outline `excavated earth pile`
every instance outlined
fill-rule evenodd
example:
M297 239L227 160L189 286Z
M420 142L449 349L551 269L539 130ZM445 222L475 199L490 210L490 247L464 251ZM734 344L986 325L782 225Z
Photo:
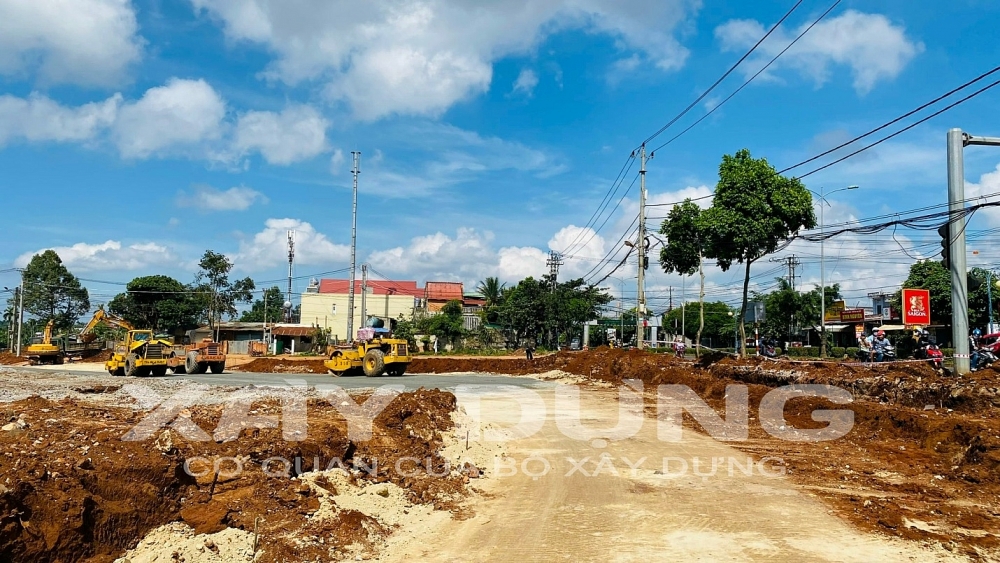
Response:
M321 476L308 483L296 477L304 472L344 468L352 487L378 483L401 488L407 502L445 510L455 510L464 490L463 475L451 471L441 455L442 435L453 426L454 395L433 389L401 394L375 419L371 440L349 441L346 422L328 403L308 400L308 431L301 441L287 441L280 428L247 428L233 441L191 441L175 429L159 430L140 442L122 439L147 413L129 409L101 407L68 398L55 402L35 396L0 406L0 514L0 561L62 562L71 561L110 562L133 547L151 531L171 522L182 522L199 534L212 534L231 527L253 535L257 553L247 553L245 559L267 562L328 560L373 555L393 526L355 509L332 507L327 500L339 486ZM177 420L189 428L192 423L211 434L222 417L221 406L208 404L182 410ZM281 405L275 401L252 404L252 416L281 415ZM426 460L426 472L396 463L403 457ZM280 458L289 462L273 462L265 468L268 458ZM204 545L216 548L210 539Z

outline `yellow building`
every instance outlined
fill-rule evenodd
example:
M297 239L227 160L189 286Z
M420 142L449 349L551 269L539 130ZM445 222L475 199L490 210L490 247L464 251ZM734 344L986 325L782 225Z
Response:
M347 334L349 295L349 280L330 280L324 279L310 287L301 297L301 312L300 323L317 326L329 330L333 338L340 341L351 340ZM369 280L365 302L367 315L376 317L397 319L401 317L409 319L415 308L421 306L425 289L417 287L416 281L393 282L381 280ZM355 307L353 324L355 331L365 325L362 307L362 292L361 281L357 280L355 286Z

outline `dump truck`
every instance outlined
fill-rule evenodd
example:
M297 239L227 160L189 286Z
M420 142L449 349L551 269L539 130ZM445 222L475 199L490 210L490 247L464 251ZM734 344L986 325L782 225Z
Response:
M208 337L197 343L188 345L174 345L168 353L167 364L174 374L202 374L209 370L214 374L220 374L224 371L227 357L223 345Z
M46 325L43 333L41 337L37 338L38 342L34 342L26 347L24 351L28 360L31 365L44 364L62 364L65 356L63 351L56 345L52 343L52 330L55 322L51 319Z
M392 376L402 376L411 360L407 339L392 338L391 331L380 326L359 329L356 341L346 346L334 346L329 352L329 359L323 363L330 374L335 376L358 375L362 373L368 377L376 377L386 374Z

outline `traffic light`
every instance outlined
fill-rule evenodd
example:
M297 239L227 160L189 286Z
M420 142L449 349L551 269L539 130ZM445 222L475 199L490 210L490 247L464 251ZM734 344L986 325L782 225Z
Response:
M950 223L946 221L938 230L938 232L942 238L941 242L942 250L941 254L942 258L941 262L946 270L951 270L950 261L950 231L949 229Z
M643 259L643 270L647 270L649 265L649 258L648 256L644 256Z

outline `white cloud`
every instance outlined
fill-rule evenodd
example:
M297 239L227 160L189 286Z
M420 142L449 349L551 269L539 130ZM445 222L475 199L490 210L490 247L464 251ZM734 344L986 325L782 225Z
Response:
M21 139L30 142L83 142L91 140L102 130L108 127L114 122L122 98L119 93L102 102L85 104L74 108L65 107L41 94L33 93L27 99L6 95L0 96L0 147L10 141Z
M530 246L522 247L510 246L494 249L494 234L470 228L459 228L454 237L441 232L412 238L408 245L374 252L368 257L374 268L391 275L407 276L420 280L451 280L474 284L486 277L495 276L505 282L515 283L528 276L538 278L548 273L546 263L550 250ZM594 266L604 256L605 240L598 235L592 236L564 259L564 264L560 270L560 280L580 277ZM557 232L548 243L549 249L556 250L564 248L579 235L594 235L592 230L569 226Z
M911 60L924 50L924 45L907 37L904 26L893 24L885 15L848 10L841 15L819 23L786 53L765 73L773 78L780 68L791 68L803 73L820 85L830 80L830 65L845 65L851 69L854 79L853 86L861 94L867 93L880 81L892 79L899 75ZM741 51L753 45L765 32L765 25L753 20L732 20L715 29L715 34L724 51ZM809 24L804 24L795 30L780 28L759 47L752 61L757 64L744 65L745 74L753 74L789 44Z
M338 175L342 172L345 159L344 154L342 149L338 148L333 151L330 161L330 172L334 175Z
M965 185L965 196L967 199L980 198L969 204L992 203L1000 202L1000 195L993 194L1000 194L1000 164L998 164L995 170L981 175L978 183L970 182L967 181ZM992 227L1000 226L1000 208L996 207L987 207L978 211L976 215L986 216L988 224Z
M415 0L402 0L390 4L371 2L350 5L350 17L344 17L345 4L320 0L305 0L292 4L270 0L191 0L194 7L222 20L228 38L263 43L278 55L264 75L293 84L308 80L325 82L329 96L347 102L361 119L375 119L392 114L438 115L454 104L489 90L493 62L508 55L530 52L550 34L569 28L612 36L623 51L641 51L657 68L670 71L682 66L689 52L674 39L674 32L700 8L701 0L640 0L629 2L610 0L514 0L507 2L472 3L455 0L440 0L432 3Z
M486 274L496 263L496 252L489 246L493 238L491 233L481 233L473 229L459 228L454 238L439 232L430 235L414 237L408 246L373 252L368 259L377 270L418 276L424 279L442 280L469 281L493 274Z
M120 81L126 69L140 58L144 41L138 35L138 24L130 0L0 0L0 74L15 75L35 71L41 81L48 84L67 83L86 85L108 85Z
M291 218L277 219L272 218L265 221L265 228L249 239L243 238L239 244L239 251L231 257L236 268L245 271L259 271L274 267L287 262L287 230L295 231L295 265L326 265L343 264L349 260L350 246L333 243L326 235L317 231L310 223Z
M240 116L236 125L234 148L242 154L258 150L269 164L286 165L312 158L325 151L327 147L326 130L330 124L312 107L293 104L279 113L264 111L250 111Z
M539 79L536 72L531 69L522 69L515 81L512 90L512 94L521 94L527 97L531 97L535 88L539 84Z
M113 138L122 156L128 158L144 158L183 147L193 147L204 141L220 138L222 131L222 122L226 112L225 100L205 81L171 78L165 85L148 89L140 100L126 104L120 109L118 118L114 126Z
M449 125L422 122L408 125L393 131L392 137L401 141L389 152L375 151L375 155L367 160L366 181L362 184L361 190L389 197L409 197L429 194L444 188L483 177L498 171L520 172L540 177L549 177L563 172L565 168L557 156L514 142L495 137L487 137ZM420 151L429 155L426 159L397 159L394 155L409 151ZM366 169L364 161L361 169Z
M260 192L244 186L232 187L227 190L220 190L207 185L195 185L191 193L182 191L177 194L177 206L194 208L201 211L244 211L257 202L265 203L269 200Z
M75 272L136 270L160 266L177 265L177 259L167 247L151 242L123 245L121 241L109 240L103 243L92 244L86 243L78 243L71 246L51 247L60 257L68 269ZM48 249L42 249L32 252L24 253L15 259L14 264L18 267L26 267L32 256Z

